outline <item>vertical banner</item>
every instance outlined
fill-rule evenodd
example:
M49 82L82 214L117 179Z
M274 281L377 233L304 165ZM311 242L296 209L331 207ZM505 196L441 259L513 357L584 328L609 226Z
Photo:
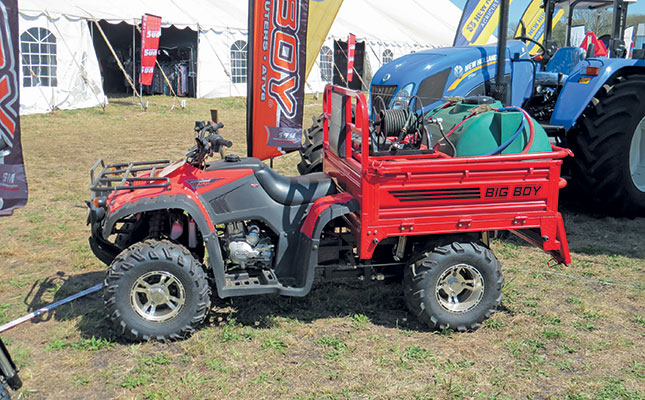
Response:
M0 5L0 216L12 215L14 209L24 207L27 201L28 191L22 153L20 135L18 65L18 8L16 0L1 0Z
M515 37L525 36L541 43L543 42L546 29L545 23L546 19L544 9L542 8L543 0L532 0L527 7L522 16L515 33ZM566 12L561 8L556 8L554 14L552 23L552 27L554 29ZM533 44L529 44L529 52L534 55L540 50L539 46Z
M501 0L468 0L464 7L459 26L457 30L453 46L479 45L486 44L493 33L497 28L499 24L499 16L500 12L499 8ZM512 4L512 0L508 2Z
M307 78L316 62L323 44L342 4L344 0L309 0L307 31L306 73Z
M353 78L354 63L355 57L356 39L355 35L350 33L348 38L347 65L347 83L351 82Z
M159 42L161 34L161 17L148 14L145 14L142 19L141 48L141 68L139 78L139 83L143 85L151 85L152 83L155 64L158 52Z
M309 0L271 0L257 1L249 0L249 61L247 89L247 155L264 159L271 158L282 154L286 151L300 148L302 140L302 123L304 107L308 10Z

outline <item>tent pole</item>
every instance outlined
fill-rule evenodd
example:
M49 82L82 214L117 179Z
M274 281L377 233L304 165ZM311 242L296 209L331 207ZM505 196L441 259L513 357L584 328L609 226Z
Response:
M124 68L121 62L115 52L113 48L99 24L97 19L93 21L104 40L106 44L110 50L113 56L116 61L118 66L123 73L126 79L139 99L140 104L143 109L147 110L142 100L141 95L137 91L136 87L131 78L127 73Z
M132 59L132 74L133 80L135 76L136 78L136 38L135 33L136 21L133 20L132 39L132 51L131 55ZM133 90L133 104L135 100L135 94Z
M61 32L53 18L47 13L47 17L56 29L60 38L65 46L72 56L74 63L78 69L84 82L89 86L95 98L104 112L106 106L105 101L98 98L98 96L91 84L89 78L86 73L84 69L75 58L73 53L64 36Z

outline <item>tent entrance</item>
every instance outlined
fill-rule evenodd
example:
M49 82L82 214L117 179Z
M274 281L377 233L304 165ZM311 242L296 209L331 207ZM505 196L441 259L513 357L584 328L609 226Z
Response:
M197 51L198 33L189 28L180 29L173 26L162 29L162 34L160 39L158 60L170 82L172 87L171 91L159 69L156 65L152 85L142 87L142 95L172 95L173 90L178 96L192 97L196 96L197 68ZM141 48L141 36L137 29L131 25L124 22L114 25L102 20L98 22L126 71L133 79L138 88ZM93 34L93 41L101 72L104 92L108 95L117 95L132 94L132 90L124 76L105 41L91 21L89 23L90 30Z

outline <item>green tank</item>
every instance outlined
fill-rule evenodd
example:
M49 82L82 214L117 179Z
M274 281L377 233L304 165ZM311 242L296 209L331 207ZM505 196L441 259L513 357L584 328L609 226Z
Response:
M493 111L504 107L501 103L489 97L479 96L464 99L444 108L438 107L426 114L426 118L442 119L441 124L446 135L474 111L478 112L464 122L447 138L456 146L456 157L478 156L487 154L497 149L513 137L520 127L523 119L523 114L519 111ZM534 128L534 140L529 152L548 152L552 150L547 134L537 121L532 120ZM529 125L527 121L522 132L506 147L494 154L518 154L525 148L530 136ZM452 154L451 146L442 137L438 124L431 123L425 125L430 134L433 146L441 141L439 150L448 154Z

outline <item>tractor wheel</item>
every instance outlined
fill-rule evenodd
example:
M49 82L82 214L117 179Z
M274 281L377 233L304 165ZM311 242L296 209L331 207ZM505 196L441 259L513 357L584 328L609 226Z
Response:
M403 282L405 299L410 311L433 329L452 329L462 332L476 329L481 326L482 321L491 316L501 301L502 295L501 291L504 282L499 262L490 249L480 242L455 242L439 245L413 258L409 266L405 269Z
M322 146L323 142L323 115L313 117L313 125L307 130L303 146L299 151L301 157L301 161L297 166L298 170L301 175L317 172L322 172L323 152Z
M104 300L107 313L119 333L131 340L137 341L154 339L161 341L181 339L190 335L206 318L210 308L210 289L204 271L201 266L184 247L165 240L149 240L133 245L119 254L111 264L104 282Z
M580 119L580 129L570 135L569 144L575 155L572 161L572 170L575 186L579 188L583 199L592 199L594 208L607 212L611 215L632 217L645 216L645 106L645 75L631 75L618 78L612 85L606 84L596 95Z

